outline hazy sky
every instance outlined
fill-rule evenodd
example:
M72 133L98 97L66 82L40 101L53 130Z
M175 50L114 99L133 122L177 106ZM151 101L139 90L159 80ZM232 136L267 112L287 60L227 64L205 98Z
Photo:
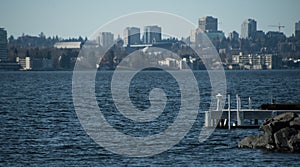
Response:
M226 35L230 32L234 30L240 33L241 23L248 18L254 18L258 24L258 29L266 31L277 31L277 27L270 27L267 25L276 25L281 24L286 26L282 31L289 36L294 33L295 25L300 19L300 0L207 0L205 1L199 0L111 0L107 1L95 0L0 0L0 27L4 27L8 31L8 35L20 36L23 33L37 36L40 32L44 32L46 36L52 36L57 35L65 38L68 37L89 36L102 25L114 18L134 12L151 11L157 11L168 12L179 15L189 20L197 25L197 19L207 15L211 15L218 18L219 23L219 29L224 31Z

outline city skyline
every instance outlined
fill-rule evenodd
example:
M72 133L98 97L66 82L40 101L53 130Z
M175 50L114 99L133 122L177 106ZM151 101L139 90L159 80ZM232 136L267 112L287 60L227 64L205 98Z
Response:
M277 30L268 30L264 31L257 28L257 20L249 18L244 20L240 26L240 31L232 30L227 34L222 30L218 29L218 18L211 16L204 16L199 18L197 27L196 27L190 31L186 31L185 33L190 33L186 36L180 37L182 39L193 38L192 35L194 33L198 30L205 33L209 38L215 38L219 35L219 38L233 38L233 34L235 36L234 38L246 39L247 38L253 38L253 35L263 36L269 33L280 33L287 37L291 37L294 35L297 39L299 35L300 20L294 23L294 31L291 36L286 35L283 31L278 31L279 25L281 29L282 28L286 27L279 24L277 27ZM117 32L106 30L108 31L93 32L98 34L95 40L94 38L95 36L90 39L86 37L84 38L86 39L97 42L98 44L102 43L102 46L104 41L100 41L100 37L104 35L100 33L111 36L111 41L117 40L120 38L127 44L149 43L144 41L145 33L146 32L145 28L150 27L157 27L161 30L152 30L151 32L159 31L161 35L158 41L162 39L168 39L173 37L163 33L162 28L159 24L155 25L155 24L150 25L136 26L127 26L123 28L123 32ZM15 40L16 39L23 36L23 35L31 37L38 37L42 35L48 38L57 38L62 41L66 41L67 40L72 41L77 39L73 37L63 38L62 36L52 35L54 36L49 35L49 36L45 35L43 31L38 34L33 35L25 33L19 36L14 36ZM213 29L208 28L205 26L201 25L200 21L206 18L211 18L215 19L214 24L210 23L207 25L213 26ZM133 36L137 36L133 38L139 38L134 40L136 42L129 42L128 35ZM7 33L7 38L10 38L8 31L5 27L0 27L3 31L4 29ZM144 32L140 32L140 27L144 27ZM79 34L77 37L82 38L85 37ZM129 32L131 29L134 29L134 32ZM178 40L180 38L177 35Z
M271 27L268 25L276 25L280 24L286 26L281 31L287 36L291 36L295 31L295 23L300 20L300 16L297 11L297 6L299 6L300 2L291 0L287 1L276 1L271 4L267 1L262 2L260 1L242 2L234 0L224 2L222 1L213 2L197 1L172 1L172 6L169 1L160 1L156 0L152 1L140 2L135 0L123 2L123 1L110 2L88 1L90 2L72 1L72 3L68 1L42 1L30 0L25 2L17 0L11 1L2 1L0 18L1 22L0 27L4 28L8 31L8 35L19 36L23 33L31 35L36 35L43 31L48 36L52 36L56 35L64 37L85 36L89 36L101 26L112 19L131 13L145 11L159 11L172 13L183 17L187 19L197 26L198 19L204 16L212 16L218 18L219 24L218 29L224 31L226 37L230 32L235 31L241 34L240 26L245 19L252 18L258 22L256 29L266 31L277 31L277 27ZM182 34L183 38L187 34Z

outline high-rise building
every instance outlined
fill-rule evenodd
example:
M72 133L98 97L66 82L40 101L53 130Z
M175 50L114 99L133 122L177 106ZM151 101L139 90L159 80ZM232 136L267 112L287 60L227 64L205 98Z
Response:
M300 39L300 21L299 21L295 23L295 37L298 39Z
M201 46L199 45L206 46L208 44L207 41L207 36L213 43L221 40L225 38L225 36L223 32L222 31L218 31L202 32L204 31L200 28L195 28L197 29L191 30L190 41L191 43L196 45L197 46Z
M114 39L114 35L110 32L100 32L98 38L98 44L103 47L106 48L111 46L112 44L113 46Z
M211 16L204 16L206 17L199 18L198 23L199 28L203 31L208 32L214 32L218 30L218 19Z
M204 46L203 43L204 42L205 44L205 37L203 37L203 35L207 36L212 42L214 44L218 43L221 40L226 37L222 31L218 31L218 19L211 16L204 16L206 17L199 18L198 21L198 27L197 29L192 31L191 34L191 43L193 43L197 46L201 46L200 45Z
M124 45L129 45L140 44L140 28L134 27L128 27L126 28L125 28L123 33L124 37Z
M160 42L162 38L161 31L161 27L160 27L156 25L152 26L145 26L144 29L143 42L146 44L152 44L158 42Z
M7 32L4 28L0 28L0 63L2 60L2 62L7 60L8 56L7 47Z
M241 38L253 38L257 30L257 22L253 19L248 19L244 21L241 26Z
M238 40L239 38L239 34L235 31L231 32L230 32L228 37L229 37L230 40Z

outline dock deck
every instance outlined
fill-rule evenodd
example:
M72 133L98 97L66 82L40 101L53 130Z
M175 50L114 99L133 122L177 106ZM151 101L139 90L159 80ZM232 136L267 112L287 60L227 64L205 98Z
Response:
M228 124L229 125L233 128L256 128L260 126L263 122L265 119L276 116L280 114L288 112L292 112L300 114L300 110L270 110L248 109L241 109L239 110L235 109L231 109L230 111L227 109L220 111L215 110L211 111L206 111L205 114L205 126L208 127L228 128ZM230 117L229 115L230 112Z

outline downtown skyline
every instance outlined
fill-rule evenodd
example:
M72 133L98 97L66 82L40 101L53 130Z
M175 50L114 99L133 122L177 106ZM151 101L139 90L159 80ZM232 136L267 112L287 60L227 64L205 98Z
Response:
M297 6L300 6L300 1L275 1L271 5L269 1L256 1L242 2L234 0L226 1L226 3L222 1L207 2L205 1L175 1L171 6L169 1L151 1L141 2L132 0L124 2L122 1L111 2L107 1L90 1L86 2L76 1L42 1L30 0L25 2L18 0L2 1L0 7L1 11L0 18L1 23L0 27L5 28L8 32L8 36L12 35L16 37L23 34L36 35L43 31L48 36L53 36L57 35L65 38L81 36L89 36L101 26L112 19L128 14L136 12L149 11L156 11L167 12L181 16L192 22L197 27L198 18L209 15L218 18L219 23L218 28L224 32L226 36L232 31L236 31L240 34L242 22L249 18L255 19L258 23L256 29L266 31L278 31L277 27L271 27L268 25L276 25L280 24L286 26L281 31L287 36L291 36L295 31L295 23L300 20L300 15L297 11ZM184 37L189 36L189 31L181 35Z

